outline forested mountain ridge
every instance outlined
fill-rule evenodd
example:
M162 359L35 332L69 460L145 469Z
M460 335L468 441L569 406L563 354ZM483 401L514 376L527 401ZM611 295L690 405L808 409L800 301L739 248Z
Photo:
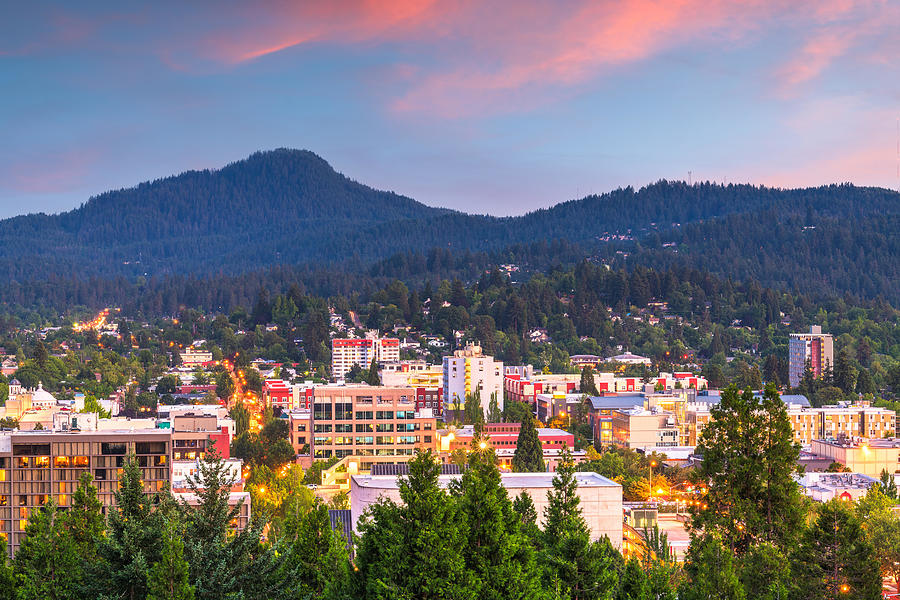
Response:
M373 190L334 171L327 162L309 151L281 149L256 154L218 170L194 171L95 196L77 209L57 215L28 215L0 221L0 278L25 285L71 278L161 276L218 273L237 275L281 264L408 280L447 276L474 277L492 263L513 262L533 271L590 257L617 267L689 267L740 280L756 280L764 285L816 294L884 297L896 304L900 301L900 195L890 190L842 185L790 190L751 186L661 181L638 189L628 187L567 202L518 217L475 215L431 207L395 193Z

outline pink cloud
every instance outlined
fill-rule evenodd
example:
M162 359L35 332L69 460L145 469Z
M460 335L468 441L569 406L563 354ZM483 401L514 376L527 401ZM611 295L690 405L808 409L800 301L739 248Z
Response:
M40 194L66 192L76 189L83 185L101 154L98 148L86 147L78 147L42 155L32 158L22 158L3 165L1 180L5 180L4 188L18 192Z

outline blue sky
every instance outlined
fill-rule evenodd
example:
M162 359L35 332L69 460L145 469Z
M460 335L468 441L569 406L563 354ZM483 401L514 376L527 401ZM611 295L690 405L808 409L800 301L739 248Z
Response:
M0 28L0 216L72 209L97 193L196 168L215 168L263 149L290 147L311 149L348 176L375 187L397 191L429 204L494 214L514 214L625 185L639 186L664 178L742 182L788 187L848 181L897 188L897 119L900 115L900 3L845 0L804 1L626 0L611 2L517 0L508 2L339 0L328 3L296 2L93 3L20 3L6 10Z

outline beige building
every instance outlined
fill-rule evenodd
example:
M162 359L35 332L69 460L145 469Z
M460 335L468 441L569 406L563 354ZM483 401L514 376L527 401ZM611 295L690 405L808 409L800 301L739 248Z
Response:
M621 549L623 537L623 515L622 488L620 484L592 472L579 472L575 474L582 513L590 531L592 541L607 536L614 546ZM360 518L368 507L379 499L388 499L401 503L397 475L351 475L350 483L351 519L355 531ZM543 519L544 511L548 504L547 493L552 490L553 473L501 473L501 484L507 491L511 499L524 491L531 497L537 511L539 522ZM446 489L453 480L459 479L460 475L439 475L439 485Z
M674 413L653 409L636 408L616 410L612 412L612 440L615 445L627 448L679 447L681 438L678 421Z
M794 442L806 447L817 439L834 439L845 437L885 438L894 436L896 428L896 413L889 409L870 406L867 402L856 404L843 404L814 408L792 404L787 404L787 410L792 429ZM696 446L704 427L710 422L710 405L692 404L686 409L686 417L688 441L685 445Z
M814 454L830 459L843 465L852 472L879 478L883 469L892 474L900 471L900 439L892 439L820 440L812 440L811 449Z
M16 431L0 434L0 531L7 536L9 553L14 553L21 542L24 529L31 514L52 499L61 507L66 507L82 473L89 472L93 478L104 509L114 503L114 496L126 457L130 452L135 454L142 471L145 492L159 491L170 482L170 462L172 447L172 434L169 430L70 431Z
M466 396L479 391L483 411L487 412L492 394L496 395L499 408L503 409L504 398L503 387L504 372L503 363L483 353L481 346L469 344L463 349L455 351L453 355L444 357L442 366L444 410L458 411L463 409Z

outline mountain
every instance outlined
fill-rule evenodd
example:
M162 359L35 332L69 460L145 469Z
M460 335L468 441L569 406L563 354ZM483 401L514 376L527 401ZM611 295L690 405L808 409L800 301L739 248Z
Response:
M845 294L900 301L900 195L890 190L842 185L790 190L740 185L689 184L663 181L636 190L630 187L566 202L519 217L501 218L434 208L395 193L374 190L337 173L323 159L308 151L282 149L256 154L218 170L194 171L93 197L77 209L57 215L28 215L0 221L0 274L13 286L72 279L245 273L279 264L304 265L392 277L436 277L498 262L517 262L526 267L543 267L590 257L614 266L689 267L728 277L816 294Z

